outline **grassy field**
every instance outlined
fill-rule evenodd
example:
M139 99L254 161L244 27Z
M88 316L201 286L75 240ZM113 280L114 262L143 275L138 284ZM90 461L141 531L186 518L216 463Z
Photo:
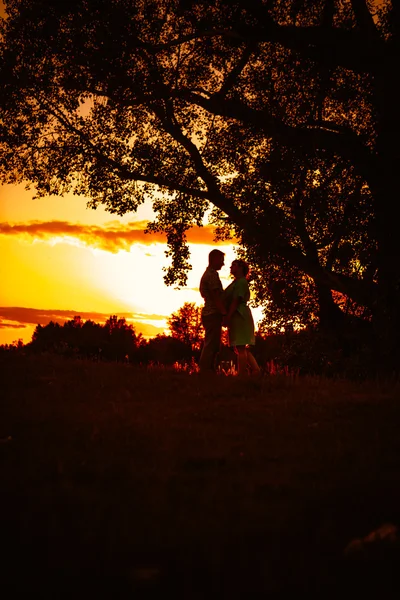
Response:
M0 357L1 394L0 411L1 544L6 557L2 562L2 590L11 589L11 594L38 591L42 597L164 598L168 594L175 598L272 598L303 593L323 598L342 597L347 592L361 593L376 586L381 598L398 594L399 544L395 530L400 523L400 385L393 383L355 383L278 375L246 380L235 377L215 376L207 378L167 369L133 367L129 365L65 360L55 357L9 356ZM357 542L345 551L351 541L363 538L384 524L391 524L381 541Z

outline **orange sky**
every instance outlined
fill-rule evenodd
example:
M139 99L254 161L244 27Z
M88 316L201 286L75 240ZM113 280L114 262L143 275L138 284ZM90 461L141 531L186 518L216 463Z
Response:
M165 286L163 279L163 266L167 265L165 239L160 234L144 235L144 227L152 215L151 206L142 206L137 213L130 213L121 218L101 210L86 209L86 199L70 195L63 198L55 197L33 200L34 190L26 191L24 185L5 185L0 188L0 344L10 343L21 338L26 343L30 341L36 324L47 324L51 320L61 322L71 319L76 315L102 323L112 314L123 316L148 338L167 329L166 319L186 302L202 303L198 288L200 278L207 264L209 251L214 247L212 230L208 227L195 229L189 232L192 269L189 274L187 286L179 290ZM229 265L235 256L233 246L219 244L220 249L226 252L225 266L220 273L224 288L229 282ZM260 317L260 310L254 310L256 322ZM0 0L0 16L5 14Z
M23 185L0 187L0 251L3 258L0 264L0 344L9 343L20 338L26 343L30 341L36 324L45 324L52 320L63 322L76 315L102 323L112 314L123 316L148 338L166 330L166 319L186 302L201 303L198 287L200 277L207 264L209 250L214 247L212 230L208 227L192 229L188 234L193 269L189 274L187 287L178 290L164 285L162 268L168 264L164 252L166 248L165 239L160 234L144 235L145 224L152 216L151 206L142 206L137 213L131 213L117 218L100 208L96 210L86 209L86 200L72 195L32 200L33 191L26 191ZM234 246L218 244L226 254L225 265L221 271L221 277L224 287L229 283L229 266L234 257ZM260 310L253 312L256 319L260 318Z

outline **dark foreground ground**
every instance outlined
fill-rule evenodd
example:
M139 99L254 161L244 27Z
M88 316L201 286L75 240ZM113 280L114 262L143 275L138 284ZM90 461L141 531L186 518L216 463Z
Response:
M326 598L361 597L368 592L380 598L399 597L400 550L397 529L400 524L400 386L393 383L356 384L312 378L300 379L277 375L247 381L221 376L206 379L171 370L136 368L124 365L69 361L50 357L11 357L0 357L0 460L1 594L3 598L35 596L50 598L185 598L189 599L311 597Z

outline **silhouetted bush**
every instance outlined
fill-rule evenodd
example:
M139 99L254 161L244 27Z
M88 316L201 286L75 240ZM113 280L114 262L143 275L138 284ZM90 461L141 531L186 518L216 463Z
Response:
M148 363L151 362L160 363L166 365L171 365L178 361L189 361L193 355L190 345L183 342L171 336L161 334L149 340L139 348L136 357L140 357L140 362Z
M354 379L364 379L375 376L380 372L384 372L384 366L380 365L376 352L376 345L372 335L368 330L361 331L350 328L346 331L324 331L316 329L306 329L302 331L263 337L257 336L256 341L255 356L261 365L272 360L277 363L301 374L322 375L330 377L344 377Z

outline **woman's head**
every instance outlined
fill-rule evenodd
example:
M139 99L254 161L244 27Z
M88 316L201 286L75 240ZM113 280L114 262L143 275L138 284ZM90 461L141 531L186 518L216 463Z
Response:
M230 270L232 275L237 278L238 277L247 277L247 276L249 272L249 267L247 263L243 260L241 259L237 259L232 262Z

